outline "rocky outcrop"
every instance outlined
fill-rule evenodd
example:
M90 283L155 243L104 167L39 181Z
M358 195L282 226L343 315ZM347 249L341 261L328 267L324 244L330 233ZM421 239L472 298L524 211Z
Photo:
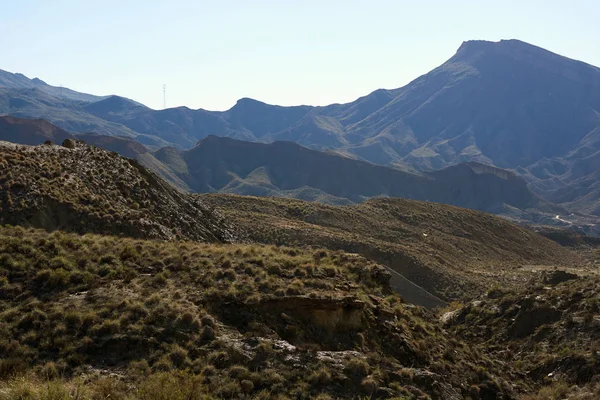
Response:
M554 307L546 306L532 308L527 310L522 310L518 313L513 322L508 328L508 336L512 338L522 338L533 334L537 328L543 325L553 323L560 319L562 313Z
M281 318L285 319L289 318L286 313L293 312L294 315L330 333L337 331L362 330L366 328L366 320L364 316L365 303L353 297L347 297L338 299L318 298L302 297L287 297L279 299L271 299L260 303L259 307L270 313L280 314Z
M551 285L555 285L571 280L577 279L579 275L562 270L555 270L553 271L547 271L542 274L542 281L546 284Z

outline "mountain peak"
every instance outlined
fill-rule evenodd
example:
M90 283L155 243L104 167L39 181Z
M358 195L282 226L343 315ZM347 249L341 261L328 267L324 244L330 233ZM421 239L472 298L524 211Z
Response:
M44 81L36 77L37 78L33 78L32 81L34 84L47 85Z
M463 62L472 63L482 57L496 56L498 55L506 57L532 65L536 65L536 67L551 70L556 69L557 74L567 68L597 68L580 61L575 60L565 57L542 48L517 39L506 39L498 41L472 40L463 42L455 54L449 61L456 62L456 61Z
M234 107L235 108L253 106L267 106L267 104L263 102L251 98L245 97L238 99Z
M504 39L499 41L471 40L463 42L457 51L456 57L465 58L469 58L483 54L500 53L509 53L513 54L535 52L540 52L537 54L553 54L548 51L525 42L515 39Z

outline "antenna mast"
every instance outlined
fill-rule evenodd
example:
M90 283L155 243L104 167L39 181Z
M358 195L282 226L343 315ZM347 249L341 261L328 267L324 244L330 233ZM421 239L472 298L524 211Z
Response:
M166 109L166 84L163 84L163 109Z

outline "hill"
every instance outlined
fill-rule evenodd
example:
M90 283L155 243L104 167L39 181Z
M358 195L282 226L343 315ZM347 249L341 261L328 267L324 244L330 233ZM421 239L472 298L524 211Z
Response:
M270 144L254 143L209 135L193 148L182 152L175 149L167 149L156 152L155 157L172 170L194 192L216 192L247 195L289 197L332 204L348 204L361 202L371 197L386 196L425 200L462 206L494 213L504 213L513 208L538 212L551 212L553 216L559 209L541 200L528 189L526 182L512 173L474 163L462 165L435 172L416 174L380 166L334 154L315 151L290 142L277 142Z
M197 199L175 189L134 161L92 146L86 145L71 139L66 139L64 146L51 145L31 146L18 145L7 142L0 142L0 209L0 223L25 225L52 230L58 229L84 233L89 232L124 235L134 237L169 239L179 237L203 241L226 241L232 239L232 233L219 215L208 208Z
M16 118L11 116L0 116L0 140L16 143L30 145L38 145L48 141L61 143L68 138L75 138L72 134L64 130L53 125L47 121L41 119L36 120Z
M519 287L531 278L532 265L577 265L583 262L581 258L567 249L529 230L492 215L445 205L401 199L372 199L358 205L342 206L330 206L296 200L227 195L201 195L202 201L217 209L252 240L261 243L282 244L299 246L314 245L360 254L391 268L430 293L446 301L474 298L496 283L508 287ZM391 282L398 285L397 290L409 301L428 306L435 305L425 293L399 280Z
M508 274L500 266L531 264L562 264L578 262L577 257L554 243L504 220L484 214L433 203L423 203L398 199L374 199L355 206L333 207L317 204L282 199L229 196L201 196L184 193L172 187L135 161L68 138L63 146L51 145L23 146L2 141L0 154L4 173L0 177L2 207L0 223L20 224L52 230L64 230L82 233L120 234L140 238L180 239L226 241L236 237L268 243L321 246L358 253L378 261L395 271L393 283L408 301L432 307L442 305L444 300L463 298L479 293L495 279L505 279L509 285L528 273L517 269ZM318 156L322 154L291 144L283 144ZM134 147L129 150L144 157L153 157ZM116 147L120 139L108 138ZM337 163L346 159L331 155ZM365 168L384 168L363 163ZM158 157L168 157L167 148ZM409 178L425 179L409 173ZM136 142L124 140L128 145Z
M517 377L504 365L482 355L476 347L465 345L443 331L432 313L407 305L387 288L385 269L363 258L341 252L254 245L223 245L135 240L88 234L84 236L19 228L0 227L0 315L3 322L0 326L0 398L14 398L25 392L32 398L69 398L67 393L76 393L79 399L107 398L142 399L284 398L347 398L358 395L376 398L408 398L461 399L478 392L482 398L516 399L517 394L533 390L527 378ZM27 373L26 378L10 380L14 373Z

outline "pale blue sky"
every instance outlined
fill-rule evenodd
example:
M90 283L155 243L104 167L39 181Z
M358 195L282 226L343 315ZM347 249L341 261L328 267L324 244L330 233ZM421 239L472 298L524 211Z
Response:
M220 110L230 108L240 97L250 97L274 104L289 105L304 104L319 105L351 101L378 88L397 88L434 68L453 55L463 40L477 39L494 40L515 38L543 47L560 54L600 66L600 1L596 0L411 1L393 0L222 0L216 1L156 0L0 0L0 69L40 78L51 84L100 95L117 94L134 99L154 108L162 108L162 85L167 83L167 105Z

